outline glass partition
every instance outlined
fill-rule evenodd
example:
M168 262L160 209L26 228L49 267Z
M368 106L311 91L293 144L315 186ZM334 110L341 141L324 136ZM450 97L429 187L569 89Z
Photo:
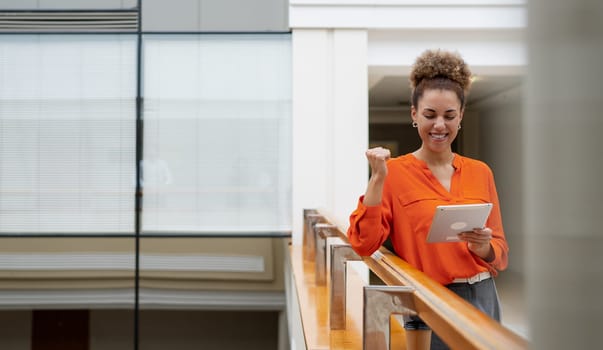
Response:
M8 34L0 36L0 348L41 350L49 342L75 348L110 349L154 348L158 336L168 346L178 346L178 339L193 347L222 342L231 317L265 320L228 341L252 343L256 333L266 335L256 348L273 347L284 304L282 254L291 226L291 73L290 34L143 35L141 61L136 34L80 34ZM190 321L214 324L203 333L193 326L186 329L173 327ZM142 189L142 212L136 213L137 171ZM137 116L142 111L143 135L137 138ZM143 110L137 110L137 98L143 101Z
M290 35L255 35L146 35L143 42L144 148L142 171L142 184L144 190L142 232L208 233L233 232L245 233L284 231L290 230L291 192L291 72Z
M136 133L137 35L3 34L0 38L0 348L41 350L53 345L63 349L131 349L134 342L135 276L135 245Z
M134 233L135 154L136 98L136 35L2 35L0 39L0 233L73 234L101 233L106 234Z

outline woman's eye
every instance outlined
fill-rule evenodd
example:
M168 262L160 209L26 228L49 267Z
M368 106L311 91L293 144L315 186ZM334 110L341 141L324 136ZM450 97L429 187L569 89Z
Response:
M445 119L448 120L454 120L456 116L452 115L454 116L445 116Z
M425 118L430 119L432 119L436 116L434 115L424 115Z

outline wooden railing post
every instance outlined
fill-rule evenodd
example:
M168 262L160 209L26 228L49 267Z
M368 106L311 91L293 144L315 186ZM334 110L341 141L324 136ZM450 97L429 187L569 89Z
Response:
M327 237L332 237L336 236L336 225L324 223L316 223L314 227L316 247L315 252L315 281L317 285L326 285L326 245Z
M346 325L346 262L353 260L361 260L360 256L358 256L348 244L336 244L331 245L330 288L330 309L329 315L330 329L335 330L345 329Z
M416 315L413 295L414 291L413 287L393 286L364 286L364 293L363 318L363 350L390 350L391 318L391 314Z

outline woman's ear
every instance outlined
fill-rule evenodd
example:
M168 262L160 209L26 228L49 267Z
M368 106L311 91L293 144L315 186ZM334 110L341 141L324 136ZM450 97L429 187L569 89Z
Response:
M417 119L416 113L417 113L416 109L413 104L413 106L411 106L411 118L414 123L415 121L416 123Z

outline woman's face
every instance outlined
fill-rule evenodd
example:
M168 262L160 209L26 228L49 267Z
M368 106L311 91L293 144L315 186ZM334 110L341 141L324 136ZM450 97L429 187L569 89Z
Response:
M460 123L463 116L463 111L461 108L460 101L455 92L448 90L434 89L424 90L423 96L418 100L418 106L413 106L411 110L411 116L414 122L418 124L418 132L423 144L426 149L437 153L446 151L450 151L452 143L457 135Z

